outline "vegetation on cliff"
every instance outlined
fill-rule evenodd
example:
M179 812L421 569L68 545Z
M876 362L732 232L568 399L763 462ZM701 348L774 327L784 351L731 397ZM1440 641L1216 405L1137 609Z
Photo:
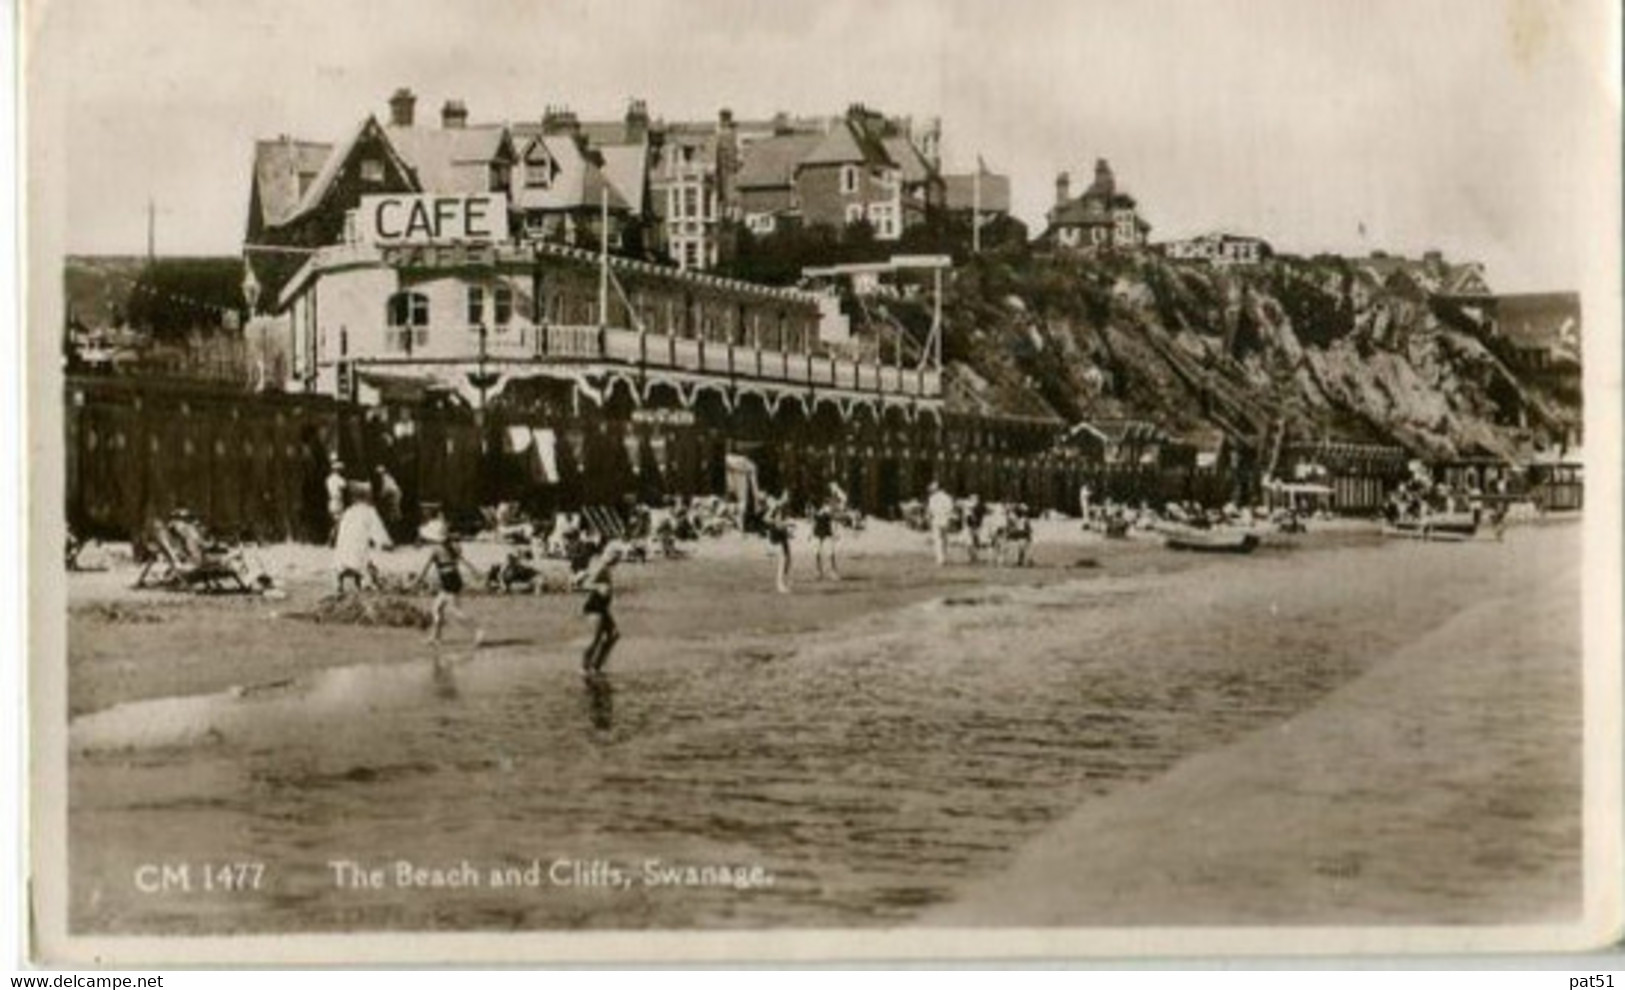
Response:
M1377 264L1335 257L1279 257L1254 266L1213 267L1143 255L1089 258L1010 250L985 253L955 273L945 299L945 358L958 378L956 401L1007 412L1047 412L1069 422L1090 418L1146 418L1176 433L1199 437L1220 432L1242 443L1261 444L1284 427L1289 438L1396 444L1426 456L1506 455L1556 443L1579 419L1572 396L1546 376L1524 376L1487 345L1491 332L1486 308L1455 294L1419 264ZM924 315L897 315L912 327Z

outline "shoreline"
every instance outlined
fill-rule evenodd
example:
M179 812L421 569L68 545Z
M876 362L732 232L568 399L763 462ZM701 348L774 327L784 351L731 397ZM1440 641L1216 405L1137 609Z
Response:
M1469 924L1576 922L1582 913L1580 573L1570 560L1544 559L1537 570L1388 656L1304 712L1223 747L1196 754L1153 779L1086 804L1027 844L1007 870L967 887L957 899L922 916L920 925L973 927L1278 925Z
M516 601L490 651L456 649L442 672L416 631L235 620L230 649L188 660L161 645L214 635L238 605L214 602L180 620L126 628L80 617L135 667L121 682L104 657L81 656L82 687L150 700L102 708L71 724L70 846L76 851L75 916L87 930L215 933L345 927L362 913L382 931L505 916L517 929L1231 923L1251 918L1458 921L1476 912L1500 920L1568 908L1578 856L1578 742L1563 728L1578 717L1576 648L1563 622L1579 529L1528 528L1499 543L1442 545L1335 533L1243 559L1171 553L1146 540L1107 550L1049 550L1030 571L935 567L923 553L851 556L854 580L775 595L769 557L650 567L619 610L629 635L603 683L582 682L576 660L585 632L575 598ZM444 904L393 891L335 893L321 862L365 848L423 864L563 855L761 863L784 881L749 896L696 889L676 898L640 891L605 900L469 891ZM160 913L119 884L135 865L183 848L196 857L233 856L242 835L276 873L276 897ZM1541 665L1476 647L1442 663L1438 646L1484 637L1531 650ZM204 693L205 681L257 684L304 665L284 683L238 694ZM1548 584L1544 607L1517 607L1509 589Z
M840 582L813 579L810 542L796 539L790 595L776 595L772 587L773 564L765 541L736 534L700 542L688 557L621 566L616 572L617 612L627 637L616 653L618 664L661 643L679 645L719 634L755 633L765 640L793 637L943 597L1012 585L1046 586L1068 581L1224 565L1208 556L1167 552L1157 534L1143 531L1126 540L1108 540L1070 520L1048 520L1035 527L1035 567L1005 568L967 563L962 553L940 569L932 561L926 535L885 521L843 539L837 549L845 572ZM70 718L129 701L213 693L296 678L338 666L408 662L429 657L419 629L315 622L296 618L330 591L326 547L284 544L257 550L287 596L279 599L131 589L137 567L118 561L112 569L69 574L68 645ZM484 623L492 648L550 653L565 649L584 634L577 593L499 595L476 590L464 595L464 609ZM1288 553L1376 537L1376 526L1364 520L1336 520L1301 535L1265 534L1267 552ZM405 547L374 555L382 570L396 577L417 572L428 548ZM502 560L505 544L470 540L464 553L480 571ZM427 608L430 594L388 595ZM547 560L543 572L563 576L564 562ZM451 626L448 643L467 632Z

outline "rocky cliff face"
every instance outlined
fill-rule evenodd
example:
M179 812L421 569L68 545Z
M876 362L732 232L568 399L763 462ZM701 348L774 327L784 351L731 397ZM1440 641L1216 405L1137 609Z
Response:
M1422 456L1445 458L1486 452L1506 456L1557 443L1578 423L1577 390L1553 382L1579 367L1524 374L1497 337L1492 301L1460 293L1459 268L1393 259L1276 258L1255 266L1219 268L1152 257L1084 259L1015 254L982 257L957 273L945 303L945 358L956 369L954 403L1021 414L1051 412L1065 419L1132 417L1151 420L1189 437L1221 432L1247 443L1262 443L1283 425L1292 440L1328 439L1401 445Z

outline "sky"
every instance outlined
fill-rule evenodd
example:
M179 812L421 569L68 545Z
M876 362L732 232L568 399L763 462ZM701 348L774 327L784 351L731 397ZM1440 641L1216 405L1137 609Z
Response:
M753 0L274 0L40 0L26 29L32 195L62 209L50 216L68 253L139 253L145 249L147 200L155 201L158 253L234 254L241 248L254 139L287 135L337 142L370 112L385 117L389 93L407 85L419 95L419 119L434 122L445 99L462 98L476 121L537 119L548 104L568 105L584 118L618 118L633 96L667 119L707 119L726 106L740 116L836 113L859 100L889 113L941 118L947 167L966 170L977 158L1013 178L1016 213L1039 231L1063 169L1078 192L1104 157L1162 240L1219 229L1259 235L1291 253L1443 250L1449 258L1483 260L1498 290L1573 288L1581 278L1610 176L1597 149L1619 139L1618 70L1605 0L821 0L818 4Z

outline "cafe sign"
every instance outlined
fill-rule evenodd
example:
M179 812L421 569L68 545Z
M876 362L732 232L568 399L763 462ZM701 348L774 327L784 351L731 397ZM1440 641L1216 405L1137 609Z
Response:
M506 241L509 235L507 197L503 194L436 195L431 193L363 196L357 218L362 240L382 246L463 243L490 243Z

